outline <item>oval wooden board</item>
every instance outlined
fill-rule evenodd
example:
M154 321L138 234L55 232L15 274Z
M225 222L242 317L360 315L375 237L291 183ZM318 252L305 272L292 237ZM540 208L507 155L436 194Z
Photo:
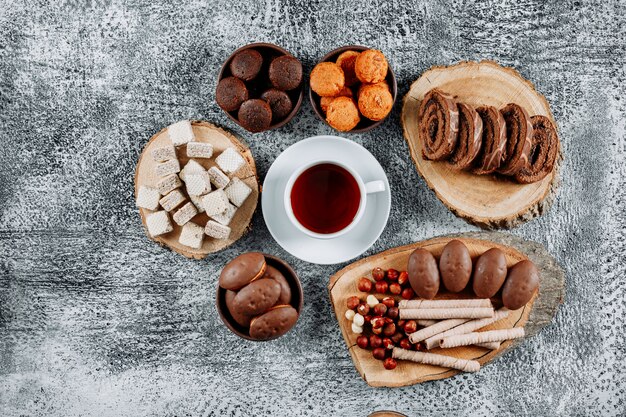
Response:
M491 105L500 108L511 102L521 105L532 115L544 115L556 124L545 97L535 91L532 84L513 69L502 67L494 62L481 62L464 62L448 67L432 67L412 84L404 100L401 119L405 138L409 146L411 155L419 173L441 201L456 215L483 228L511 228L542 214L550 207L559 183L558 174L561 157L561 148L554 171L541 181L531 184L519 184L498 175L476 175L469 172L455 169L448 163L423 160L422 145L418 137L417 111L424 96L432 88L437 88L472 106Z
M455 370L403 361L399 361L396 369L392 371L385 370L380 361L373 358L370 350L361 349L356 344L357 335L351 331L350 322L345 319L346 301L349 296L357 295L364 299L365 294L357 290L358 279L363 276L371 277L371 271L374 267L391 268L406 270L409 255L416 248L424 248L429 250L438 258L444 246L452 239L459 239L466 244L473 259L490 248L497 247L504 251L509 267L524 259L531 259L539 268L541 276L540 291L526 306L516 311L507 318L484 328L488 330L515 327L525 327L526 338L531 337L548 324L556 313L557 307L563 300L565 280L563 271L544 247L539 244L496 232L471 232L467 233L439 237L388 250L379 254L365 258L343 268L331 277L329 285L330 298L343 336L357 371L370 386L379 387L397 387L450 377L460 372ZM433 349L432 353L440 353L466 359L476 359L483 366L498 356L518 345L523 339L503 342L501 348L496 351L490 351L475 346L461 347L450 349ZM458 294L440 293L437 298L459 298ZM466 293L461 297L470 298L472 294Z
M246 160L247 164L234 174L249 186L252 190L251 194L237 211L229 226L231 227L231 233L228 239L220 240L206 236L201 249L195 249L182 245L178 241L182 228L173 222L173 231L164 235L152 237L147 232L145 218L151 211L143 208L139 208L142 221L148 237L158 243L167 246L176 252L193 259L201 259L209 254L224 249L239 239L248 229L259 198L259 188L255 163L250 149L240 141L232 134L210 123L203 121L192 121L192 128L197 141L212 144L214 149L214 157L209 159L193 158L206 168L216 166L215 157L228 147L234 147ZM145 146L139 159L135 174L135 192L136 194L140 185L155 187L159 179L154 172L156 164L150 154L153 149L170 144L166 127L154 135ZM189 159L186 154L186 146L177 148L177 155L182 169ZM209 217L204 213L200 213L191 220L204 227Z

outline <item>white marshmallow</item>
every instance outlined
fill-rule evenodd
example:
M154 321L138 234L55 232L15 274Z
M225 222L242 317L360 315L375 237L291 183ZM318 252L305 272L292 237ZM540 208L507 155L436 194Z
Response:
M179 243L192 248L198 249L202 247L204 236L204 231L202 227L192 222L187 222L183 227L179 239Z
M351 321L355 318L354 317L356 314L354 310L347 310L345 314L346 319L349 319L347 320Z
M357 334L361 334L363 331L363 327L357 325L353 322L351 326L352 332Z
M154 237L167 233L171 232L173 229L172 225L169 219L168 213L165 211L157 211L146 216L146 223L149 234Z
M137 194L136 205L139 207L144 208L150 210L154 210L158 209L160 196L159 191L153 188L147 187L142 185L140 186Z
M364 316L358 313L357 312L353 318L353 323L358 326L361 326L361 328L364 324Z
M227 173L233 173L240 169L245 163L244 158L233 148L227 148L216 158L216 162L222 170Z
M371 294L367 296L366 301L366 302L370 308L372 308L379 303L378 299L373 295L372 296Z
M168 134L171 141L174 146L180 146L188 143L194 141L194 136L192 127L191 122L187 120L183 120L173 124L168 127Z

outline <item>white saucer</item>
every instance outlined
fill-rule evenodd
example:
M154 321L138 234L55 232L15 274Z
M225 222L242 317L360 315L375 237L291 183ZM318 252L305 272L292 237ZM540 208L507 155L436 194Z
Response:
M265 222L271 234L280 246L299 259L316 264L333 264L346 262L362 254L378 239L385 227L390 213L391 197L388 180L382 167L370 152L360 145L350 140L334 136L315 136L298 142L288 148L278 156L268 171L263 184L262 194L262 209ZM366 209L362 219L351 231L334 239L316 239L301 232L288 219L283 199L287 181L293 172L303 165L320 159L335 160L351 167L361 176L364 182L382 180L386 187L385 191L367 195Z

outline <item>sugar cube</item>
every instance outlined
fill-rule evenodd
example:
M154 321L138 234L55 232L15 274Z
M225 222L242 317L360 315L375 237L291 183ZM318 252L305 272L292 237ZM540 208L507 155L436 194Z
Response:
M162 210L149 214L146 218L146 223L149 234L154 237L173 231L172 225L169 219L168 213Z
M169 212L171 211L183 202L185 199L184 195L177 189L175 189L165 196L161 198L159 202L164 209Z
M157 189L161 195L166 195L171 191L177 188L183 186L177 174L171 174L161 179L157 184Z
M192 142L187 144L187 156L191 158L211 158L213 154L213 147L210 143L196 142Z
M140 186L137 195L136 202L136 206L150 210L155 210L158 208L160 196L158 190L149 187L143 186Z
M214 215L223 213L228 207L229 202L227 197L225 193L221 188L206 195L202 199L202 203L206 212L209 217Z
M165 162L159 163L156 165L155 170L156 175L160 177L164 177L172 174L179 173L180 169L179 161L177 159L173 159Z
M179 243L186 246L197 249L201 248L203 241L204 235L204 231L202 227L192 222L187 222L183 227L179 239Z
M203 166L196 161L192 159L188 161L188 162L180 172L179 176L182 181L186 181L186 175L192 173L200 173L205 172L205 170Z
M212 219L223 225L229 225L236 212L237 208L232 204L229 203L227 209L222 213L211 216Z
M227 148L216 158L216 162L223 171L227 173L233 173L240 169L245 163L244 158L233 148Z
M154 161L159 162L165 162L170 160L177 159L176 153L175 149L173 145L167 145L162 147L156 148L151 151L151 154Z
M202 199L203 195L197 195L189 194L189 196L191 200L196 207L196 208L199 213L203 213L205 211L202 203Z
M194 136L192 127L191 122L187 120L183 120L173 124L168 127L168 134L174 146L180 146L188 143L194 141Z
M207 193L211 191L211 186L209 177L208 172L204 171L201 173L190 173L186 175L186 189L189 194L198 195L202 195Z
M252 192L251 188L245 183L235 176L224 190L228 198L235 206L240 207Z
M218 188L223 188L229 183L230 179L227 175L222 172L219 168L215 167L211 167L208 171L209 176L212 183Z
M208 236L218 239L225 239L229 236L231 231L230 227L221 224L212 220L209 220L206 225L204 231Z
M192 202L188 202L176 211L172 217L175 222L180 226L184 225L192 219L198 213L195 207Z

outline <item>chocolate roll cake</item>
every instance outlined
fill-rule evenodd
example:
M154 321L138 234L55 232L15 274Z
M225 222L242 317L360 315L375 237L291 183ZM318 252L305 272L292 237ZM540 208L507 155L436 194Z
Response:
M528 166L530 152L533 133L533 128L527 111L517 104L511 103L500 110L504 118L506 125L507 144L504 155L503 162L498 170L501 174L508 175L513 175L522 169Z
M428 160L439 161L448 159L456 148L458 132L459 116L457 105L453 98L443 93L436 89L433 89L426 94L420 105L418 112L418 117L419 129L418 134L423 145L422 150L423 157Z
M495 172L500 166L506 144L506 128L505 121L501 113L495 107L489 106L484 106L476 109L483 122L482 137L482 145L481 150L475 161L473 172L477 174L487 174Z
M558 154L559 142L558 136L555 128L549 118L539 115L530 117L533 129L532 141L528 166L522 169L515 174L516 181L523 184L533 183L541 180L547 176L553 169Z
M459 125L457 145L456 149L448 161L458 169L465 169L471 166L481 150L482 142L482 137L483 123L481 118L473 108L463 103L458 103L459 117Z

